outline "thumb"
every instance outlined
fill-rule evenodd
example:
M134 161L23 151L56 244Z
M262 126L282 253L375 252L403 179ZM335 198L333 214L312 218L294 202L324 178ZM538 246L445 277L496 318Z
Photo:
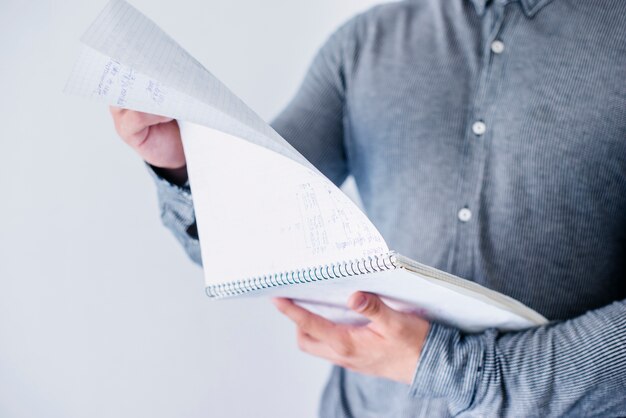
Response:
M166 123L170 122L174 120L174 118L166 116L159 116L158 123Z
M393 309L389 308L377 295L364 292L356 292L348 299L348 305L351 309L367 318L373 322L378 323L386 323L391 321L394 317L396 313Z

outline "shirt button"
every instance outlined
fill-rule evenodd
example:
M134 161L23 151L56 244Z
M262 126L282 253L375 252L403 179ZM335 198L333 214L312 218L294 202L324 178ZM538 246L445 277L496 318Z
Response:
M501 54L504 50L504 44L502 41L498 40L494 40L491 44L491 51L495 54Z
M472 124L472 131L474 134L479 136L484 134L486 130L486 126L484 122L480 121L477 121Z
M467 222L471 219L472 215L471 211L467 208L463 208L459 210L458 215L458 219L462 222Z

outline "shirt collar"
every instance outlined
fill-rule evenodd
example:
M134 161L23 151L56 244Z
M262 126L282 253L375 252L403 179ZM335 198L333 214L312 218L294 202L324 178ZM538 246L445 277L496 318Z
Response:
M522 8L524 12L528 18L532 18L541 8L553 0L518 0L521 4ZM490 0L471 0L478 14L481 15L483 14L486 6L486 3ZM508 3L517 0L493 0L495 1L499 1L503 3Z

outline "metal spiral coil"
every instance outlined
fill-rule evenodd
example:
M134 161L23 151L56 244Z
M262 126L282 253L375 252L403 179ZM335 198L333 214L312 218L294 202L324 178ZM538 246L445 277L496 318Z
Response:
M371 256L361 259L349 260L331 264L285 272L256 276L231 282L206 286L206 294L212 298L227 298L259 290L281 286L294 285L336 279L396 269L396 259L394 251L382 254Z

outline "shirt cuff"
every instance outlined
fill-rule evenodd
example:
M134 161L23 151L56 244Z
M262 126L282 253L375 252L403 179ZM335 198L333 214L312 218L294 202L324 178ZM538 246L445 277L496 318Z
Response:
M410 395L419 398L446 398L452 413L456 414L469 408L473 402L482 368L484 351L481 334L467 335L456 329L435 323L431 323L430 329L423 347L418 365L409 391Z
M156 184L161 218L163 224L172 231L177 240L182 244L190 258L199 265L202 265L201 254L192 196L188 181L184 184L180 186L172 183L158 175L158 172L148 165L148 170Z
M149 164L146 163L147 168L157 187L158 196L161 202L166 202L179 203L185 205L192 204L192 197L188 179L183 185L177 185L160 176L155 168Z

